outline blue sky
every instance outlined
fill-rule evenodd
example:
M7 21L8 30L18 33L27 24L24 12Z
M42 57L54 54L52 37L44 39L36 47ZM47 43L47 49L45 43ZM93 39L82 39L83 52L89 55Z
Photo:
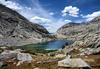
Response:
M4 0L0 0L0 4L1 3L14 10L15 10L25 17L30 21L34 23L37 23L42 25L50 32L54 32L63 25L70 22L76 22L89 21L98 16L100 16L100 0L10 0L6 1Z

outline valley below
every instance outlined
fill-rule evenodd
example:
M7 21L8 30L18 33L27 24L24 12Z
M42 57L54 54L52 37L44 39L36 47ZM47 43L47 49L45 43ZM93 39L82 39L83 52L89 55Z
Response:
M8 8L3 5L0 4L0 69L100 69L100 16L97 17L93 19L93 20L86 23L74 23L72 22L65 25L58 29L57 32L52 35L42 26L34 23L32 23L15 11Z

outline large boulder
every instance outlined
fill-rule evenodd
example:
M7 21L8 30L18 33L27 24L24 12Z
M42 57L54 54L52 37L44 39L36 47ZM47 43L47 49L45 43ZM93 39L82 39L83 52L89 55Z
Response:
M66 58L60 61L58 61L58 65L59 67L70 68L82 68L91 69L89 65L83 60L80 58L71 58L73 59L69 58Z
M17 60L22 61L32 61L32 58L30 54L26 53L18 53L17 56Z
M3 51L0 55L0 60L4 61L3 60L5 61L9 59L16 58L18 52L16 51L7 50Z

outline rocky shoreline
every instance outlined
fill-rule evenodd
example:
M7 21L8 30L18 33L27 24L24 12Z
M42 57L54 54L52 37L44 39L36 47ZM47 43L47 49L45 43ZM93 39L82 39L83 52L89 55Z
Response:
M99 56L100 58L100 54L96 52L95 55L93 52L92 54L92 49L90 53L90 51L88 48L86 52L85 49L75 47L72 49L73 48L69 46L68 48L68 46L66 47L67 48L61 49L57 51L47 53L43 54L45 53L34 53L26 52L25 50L17 49L12 49L8 47L9 48L5 47L0 47L0 69L36 69L34 68L38 69L36 68L41 69L66 69L66 68L66 67L60 66L59 68L58 63L58 62L63 60L64 58L65 60L68 55L72 56L69 59L68 57L66 61L68 64L69 60L74 59L76 59L80 58L84 61L90 66L92 67L89 69L99 69L100 65L100 60ZM75 66L77 67L72 68L74 67L71 67L67 68L68 69L78 69L81 67ZM79 51L80 49L80 53ZM65 49L67 50L64 50Z

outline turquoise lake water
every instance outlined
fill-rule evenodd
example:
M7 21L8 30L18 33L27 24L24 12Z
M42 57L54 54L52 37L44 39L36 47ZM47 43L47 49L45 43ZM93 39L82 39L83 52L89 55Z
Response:
M48 50L55 50L63 48L65 44L68 45L72 43L72 41L68 40L63 40L65 39L61 40L54 40L46 42L35 44L25 45L24 48L38 48Z

